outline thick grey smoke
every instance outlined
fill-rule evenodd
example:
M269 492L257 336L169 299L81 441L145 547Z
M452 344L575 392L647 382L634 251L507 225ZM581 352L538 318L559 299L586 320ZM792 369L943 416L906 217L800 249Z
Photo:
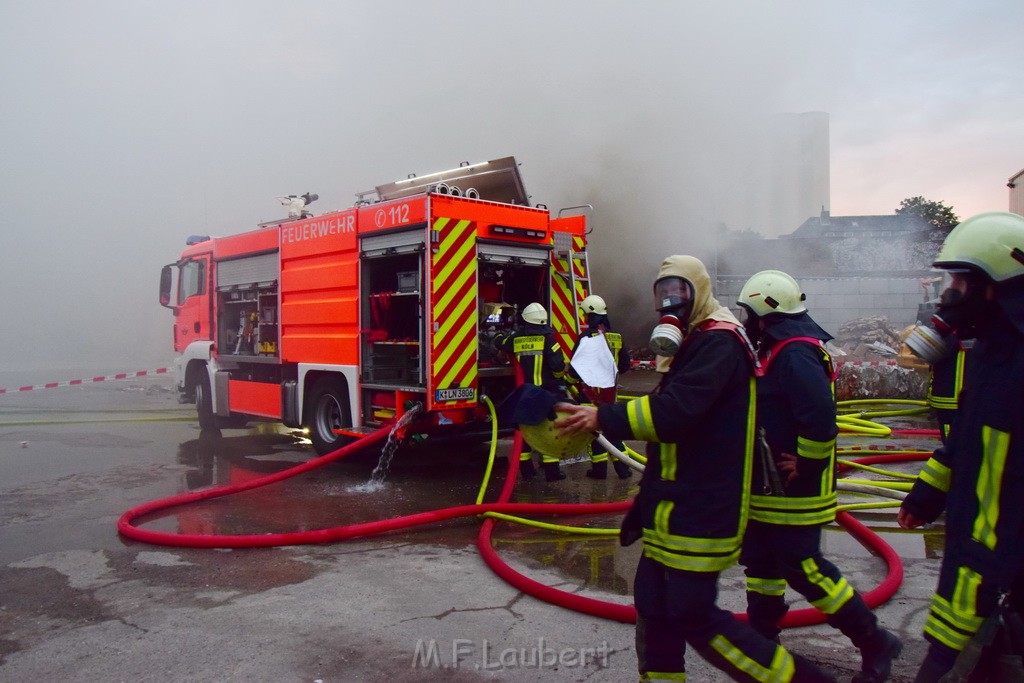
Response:
M0 370L105 367L129 370L164 365L170 361L170 313L156 305L157 270L175 259L189 233L226 234L284 214L275 196L317 192L317 212L347 207L358 191L401 177L509 155L519 158L532 199L552 207L589 203L595 205L594 265L596 288L612 302L616 324L642 337L650 278L664 254L714 252L713 225L757 230L749 221L759 126L776 111L828 111L845 151L833 150L833 160L873 165L895 208L901 197L929 193L929 186L901 182L877 162L905 129L959 131L977 153L993 139L1020 141L1021 93L1012 70L989 67L1020 62L1021 5L991 0L961 10L922 2L831 5L810 1L702 3L525 0L504 5L471 1L377 3L373 2L239 2L8 2L0 29L0 201L3 314ZM972 52L947 36L981 32L997 54ZM964 77L990 106L950 106ZM1002 180L1021 165L1019 158L993 171ZM858 175L856 193L867 198L874 187ZM913 160L922 146L886 152ZM833 173L833 198L846 193ZM854 156L862 147L874 150L870 160ZM923 168L936 160L918 156L913 165ZM941 155L956 157L944 140Z

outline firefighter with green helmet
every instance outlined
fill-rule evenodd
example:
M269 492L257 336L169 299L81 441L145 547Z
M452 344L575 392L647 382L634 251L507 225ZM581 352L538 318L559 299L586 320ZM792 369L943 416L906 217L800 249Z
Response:
M747 614L751 625L765 637L778 641L780 631L779 622L789 609L784 595L787 584L799 592L862 652L862 670L852 678L855 683L878 683L888 678L893 660L903 648L897 637L878 626L876 618L862 598L821 551L821 527L835 519L837 498L835 480L837 427L833 364L824 344L833 338L809 316L798 281L783 271L764 270L747 279L736 301L745 314L745 331L757 348L762 375L757 380L757 423L760 451L755 455L751 491L750 517L740 558L747 577Z
M564 395L565 358L553 330L548 324L548 313L541 303L533 302L526 306L520 315L526 326L510 334L496 336L494 340L495 347L514 356L522 369L525 383L535 385L560 396ZM561 470L559 458L557 454L540 452L545 479L550 482L565 479L566 475ZM523 451L520 457L520 474L526 479L532 479L536 474L531 451Z
M664 260L653 285L655 310L661 315L648 343L652 351L671 360L654 393L625 403L591 406L558 405L567 414L554 423L566 434L600 431L608 438L647 440L647 463L637 496L622 525L620 540L626 546L642 538L643 549L632 588L637 614L636 639L639 673L643 681L685 681L685 656L687 645L734 679L744 681L833 681L832 677L811 662L768 639L717 605L718 574L737 563L749 507L755 401L755 355L736 317L715 299L705 265L692 256L674 255Z
M628 350L624 348L621 334L613 332L605 300L597 294L590 294L580 302L580 308L584 315L587 328L576 348L578 352L587 342L603 342L607 347L613 369L610 382L601 382L602 386L590 386L581 377L571 361L566 378L575 388L583 401L596 405L615 403L617 396L616 377L630 369L631 360ZM591 467L585 474L589 478L602 480L607 478L609 455L605 447L598 441L594 441L590 451ZM614 470L620 479L626 479L632 475L632 470L623 462L617 459L613 459ZM611 444L620 451L625 450L622 440L614 440ZM577 355L574 351L574 361Z
M1024 602L1024 507L1019 503L1024 496L1024 217L1007 212L988 212L966 219L949 233L933 265L951 274L951 285L942 293L937 314L943 325L918 327L908 339L908 344L945 345L951 332L961 339L975 339L971 355L971 377L959 396L959 406L945 446L939 448L925 465L900 510L898 520L902 527L913 528L934 520L946 510L945 548L937 585L923 631L930 647L915 680L920 683L937 681L956 668L955 676L964 674L965 660L960 654L976 650L979 631L1007 593L1017 611Z

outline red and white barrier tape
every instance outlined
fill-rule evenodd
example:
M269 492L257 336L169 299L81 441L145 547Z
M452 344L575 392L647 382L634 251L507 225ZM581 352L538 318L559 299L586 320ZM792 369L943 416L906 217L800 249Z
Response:
M844 365L851 365L856 367L867 366L875 367L880 366L895 366L899 364L895 361L850 361L836 360L835 363L836 367L840 367Z
M171 371L167 368L159 368L154 370L147 370L132 372L118 373L113 375L93 377L89 379L79 379L35 385L29 385L11 389L0 388L0 394L24 392L40 389L45 389L88 384L93 383L137 378L152 375L166 374Z
M868 366L872 367L885 366L895 366L899 364L895 361L853 361L835 360L836 367L840 367L844 365L850 365L856 367ZM635 360L631 362L631 367L643 369L655 369L655 361L643 361Z

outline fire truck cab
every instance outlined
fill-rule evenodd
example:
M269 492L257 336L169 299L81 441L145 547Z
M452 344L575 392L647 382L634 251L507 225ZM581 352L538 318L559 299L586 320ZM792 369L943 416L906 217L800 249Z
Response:
M305 427L317 453L327 454L369 430L392 424L417 404L421 409L409 429L419 433L483 428L489 418L480 398L486 394L495 404L514 387L511 361L495 351L490 341L497 332L520 324L519 312L532 301L544 304L564 350L571 349L581 329L578 302L590 292L586 242L590 207L570 207L553 216L544 205L530 206L515 159L509 157L378 186L345 210L263 223L253 230L223 237L190 237L179 259L161 270L160 302L174 312L175 378L181 402L195 402L201 428L241 426L253 419L279 421L290 427Z

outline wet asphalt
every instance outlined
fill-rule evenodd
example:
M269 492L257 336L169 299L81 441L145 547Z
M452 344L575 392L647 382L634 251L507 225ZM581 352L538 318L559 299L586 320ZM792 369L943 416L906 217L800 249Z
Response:
M115 524L123 512L144 502L219 485L242 483L311 460L315 455L301 433L276 424L255 424L244 430L199 431L192 406L179 406L166 376L0 395L0 680L151 681L374 681L397 680L624 681L637 679L633 626L572 612L537 600L506 584L482 562L475 546L480 519L469 517L340 542L264 549L198 549L144 544L118 535ZM153 515L139 522L146 528L182 534L263 534L336 527L474 502L490 454L487 444L425 444L399 449L382 488L367 486L379 453L360 454L270 486ZM620 548L614 538L559 533L501 522L493 543L506 562L536 581L596 599L628 605L639 546ZM910 681L925 649L920 635L941 557L942 527L911 533L896 529L891 511L860 513L857 518L880 532L905 561L905 580L898 594L876 612L884 625L902 635L906 646L892 680ZM635 492L635 479L596 481L585 478L586 462L566 463L567 480L518 482L514 502L602 502L628 500ZM826 625L785 631L782 642L848 680L860 663L851 645ZM825 534L826 553L858 589L871 589L885 576L885 566L842 530L831 526ZM720 605L743 610L743 574L736 567L722 575ZM932 444L922 438L846 437L840 445L924 448ZM508 441L501 442L486 500L494 500L507 470ZM618 515L552 519L561 524L616 528ZM695 655L688 657L691 681L723 680ZM930 426L922 417L879 420L898 427ZM643 391L652 377L633 372L631 391ZM793 593L794 608L807 605Z

